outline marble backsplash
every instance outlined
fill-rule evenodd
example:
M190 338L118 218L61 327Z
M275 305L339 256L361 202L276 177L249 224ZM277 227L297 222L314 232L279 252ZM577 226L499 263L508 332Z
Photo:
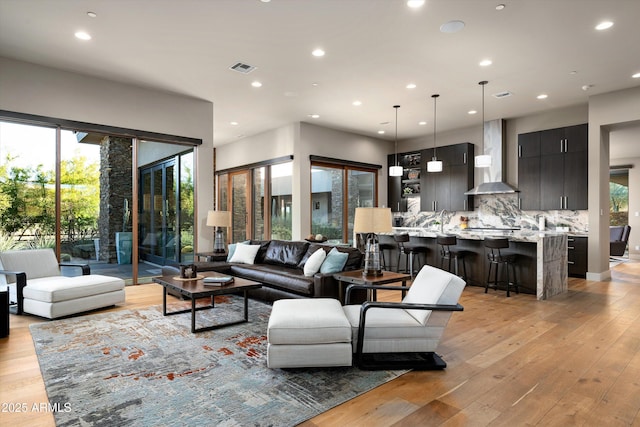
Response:
M545 230L555 231L557 227L568 227L568 231L580 233L588 231L588 211L555 210L551 211L523 211L518 208L518 200L517 193L511 194L480 195L474 196L474 211L460 211L456 212L442 211L433 212L425 211L420 211L420 197L408 198L408 212L394 213L395 225L406 227L417 227L435 229L442 228L437 222L441 222L443 232L460 229L460 216L469 217L468 228L512 228L528 230L539 230L540 218L544 218Z

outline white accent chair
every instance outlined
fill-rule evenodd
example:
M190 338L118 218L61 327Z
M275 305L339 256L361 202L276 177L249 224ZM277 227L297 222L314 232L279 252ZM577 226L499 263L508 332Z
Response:
M463 307L458 302L466 283L459 277L446 271L430 266L423 266L410 287L352 285L347 288L346 300L348 304L350 292L355 289L382 289L398 291L408 291L402 302L387 302L367 301L361 305L347 305L342 308L352 328L352 341L356 365L364 369L443 369L447 364L435 352L453 311L462 311Z
M364 289L408 291L402 302L386 302L368 301L360 305L347 305L342 308L336 299L299 299L279 300L274 303L268 327L268 344L267 365L271 368L319 367L330 366L350 366L353 362L352 357L355 353L355 365L364 369L443 369L447 365L435 352L453 311L462 311L463 307L458 302L466 283L456 275L430 266L423 266L410 287L353 285L347 288L347 303L353 289Z
M125 301L124 280L116 277L90 274L89 265L69 264L59 264L53 249L34 249L36 250L8 251L0 253L0 285L10 285L10 300L17 302L17 314L27 313L51 319L62 317L95 309L111 306ZM60 266L82 268L83 275L71 277L63 276L60 270Z

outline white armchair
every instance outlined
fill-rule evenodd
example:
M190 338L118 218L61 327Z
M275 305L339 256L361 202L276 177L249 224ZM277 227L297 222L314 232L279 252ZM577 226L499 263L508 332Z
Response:
M28 313L52 319L117 304L125 301L124 280L116 277L90 274L89 265L65 264L59 264L52 249L37 249L36 250L8 251L0 253L0 285L10 285L10 300L17 303L17 314ZM82 268L83 276L68 277L61 275L60 265Z
M346 295L347 304L351 293L355 289L368 289L409 290L401 302L366 302L360 305L346 305L343 309L352 329L352 344L355 355L355 365L365 369L443 369L447 365L435 352L453 311L462 311L463 307L458 302L466 283L460 278L448 272L429 266L423 266L410 287L353 285L348 287Z

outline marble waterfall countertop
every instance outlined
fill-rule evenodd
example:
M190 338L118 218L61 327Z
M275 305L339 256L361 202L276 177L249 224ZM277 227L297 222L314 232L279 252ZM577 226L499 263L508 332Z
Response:
M519 242L528 242L536 245L536 279L535 277L537 299L543 300L568 291L568 261L567 248L569 235L581 235L581 233L529 230L530 229L499 229L495 228L477 229L457 229L445 228L443 232L437 229L414 227L393 227L393 233L386 234L407 233L411 236L418 237L435 238L439 235L444 234L456 235L459 239L476 240L482 240L486 237L507 237L510 241Z
M479 229L475 228L461 229L445 229L441 231L438 229L418 227L393 227L393 233L379 233L382 234L390 234L407 233L411 236L436 238L439 235L454 235L461 239L478 240L484 240L485 237L505 237L512 241L537 243L546 237L569 235L573 235L576 233L549 231L542 231L526 229L509 229L487 228Z

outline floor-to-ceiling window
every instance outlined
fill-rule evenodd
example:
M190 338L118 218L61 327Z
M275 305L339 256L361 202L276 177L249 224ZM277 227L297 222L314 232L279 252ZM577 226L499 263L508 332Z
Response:
M312 234L316 235L320 234L333 242L345 242L352 243L354 214L356 207L376 207L377 169L345 164L334 164L318 162L312 162L311 173L311 226Z
M232 214L232 225L227 242L237 242L249 239L263 240L270 239L290 240L292 235L292 163L289 159L285 161L279 161L269 162L251 167L219 172L217 177L219 190L218 199L218 204L221 210L230 210Z
M56 223L55 200L56 164L56 129L52 128L0 121L0 250L50 247L55 248L56 242L55 235Z
M194 217L193 148L201 141L188 138L170 137L171 142L155 143L116 133L123 129L15 113L4 112L0 125L0 250L52 247L62 261L74 260L91 265L91 272L113 275L126 279L130 283L140 283L161 272L156 264L137 264L132 238L134 227L134 187L146 184L153 187L155 199L149 196L150 209L159 208L153 224L162 223L162 243L156 242L155 253L161 253L163 260L188 261L193 259L194 235ZM137 157L138 165L157 164L159 159L173 159L161 176L150 175L148 181L135 182L138 170L133 163ZM126 130L127 134L148 134L144 132Z

